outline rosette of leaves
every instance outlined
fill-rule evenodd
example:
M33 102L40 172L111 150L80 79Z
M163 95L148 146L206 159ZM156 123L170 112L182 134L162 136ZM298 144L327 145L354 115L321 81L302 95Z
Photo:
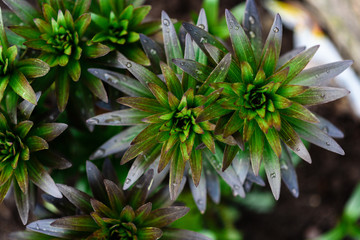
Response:
M110 47L111 50L116 50L120 52L130 59L136 62L144 65L148 65L149 61L142 49L139 41L140 39L139 34L152 35L160 29L160 21L154 21L142 23L145 17L146 17L151 9L151 6L141 6L142 1L108 0L101 0L92 2L97 7L92 8L94 13L91 13L92 21L94 24L94 30L96 30L96 34L92 39L93 42L102 43Z
M72 166L68 161L60 157L48 150L49 146L47 142L51 141L61 134L68 126L62 123L43 123L35 124L27 118L17 124L11 123L5 113L0 113L0 203L3 201L12 183L13 187L15 201L21 219L24 224L27 222L29 213L30 205L29 201L30 197L29 182L31 181L45 192L55 197L63 197L52 179L45 168L53 168L64 169ZM34 105L25 100L19 106L23 116L30 116Z
M140 110L128 109L102 114L88 120L88 124L121 126L136 124L110 139L100 147L90 158L92 159L101 158L127 149L132 141L134 142L124 157L126 161L130 159L129 153L136 157L128 174L124 189L128 188L149 168L161 170L167 174L168 168L164 168L170 160L170 185L172 196L176 193L185 170L194 199L200 211L204 212L206 208L207 192L215 203L220 203L220 187L218 174L222 177L233 190L235 195L245 196L243 185L247 181L263 184L262 180L247 171L241 170L247 163L231 166L224 171L221 170L222 150L209 136L212 145L201 143L209 130L213 128L211 124L207 126L194 126L192 121L196 117L199 106L206 105L218 97L221 90L214 91L209 85L211 81L225 76L229 66L230 54L216 67L212 74L210 67L206 67L207 57L191 39L189 34L186 38L184 51L180 46L180 42L169 16L163 11L162 21L164 44L164 49L148 37L140 35L142 45L152 64L152 72L120 55L118 64L120 68L127 68L139 81L128 76L112 71L101 69L89 69L90 72L104 81L133 98L126 98L120 101L134 101L141 100L145 105ZM197 73L211 75L207 81L197 81L190 75L182 71L171 59L184 57L191 60L185 63L203 67L204 73ZM207 26L205 13L202 9L197 25L206 30ZM147 108L155 107L169 113L166 117L161 117L164 113L147 112ZM233 138L224 139L219 135L218 140L233 144L237 144ZM161 78L165 78L166 84L162 83L153 72L162 73ZM168 140L174 142L174 138L176 142L171 150L167 151ZM185 147L192 147L191 155L185 151ZM179 105L170 107L166 102L173 104L174 99ZM177 107L186 101L187 105ZM183 163L184 159L191 164ZM194 107L196 111L188 111ZM216 148L216 156L212 151ZM146 131L139 133L146 127ZM164 152L170 153L164 156ZM179 124L184 124L181 128Z
M78 209L81 215L67 216L57 219L49 219L39 220L29 224L27 228L33 231L17 232L12 234L10 238L17 239L130 239L147 240L164 239L209 239L198 233L186 230L169 228L167 226L176 220L184 216L189 210L186 206L171 206L172 201L169 201L168 192L160 190L158 195L151 196L152 202L148 197L152 188L153 170L148 171L134 186L131 190L125 192L121 190L121 186L115 183L119 180L112 174L113 181L105 178L93 163L87 162L86 168L90 187L93 193L93 197L72 187L64 185L58 185L60 190L68 200ZM106 166L110 167L107 171L114 171L110 164Z
M252 168L255 174L259 172L261 161L263 161L266 173L275 198L278 199L280 192L281 174L279 157L284 153L282 144L291 150L301 158L310 163L311 158L301 139L302 138L321 147L339 154L345 154L340 146L327 134L317 126L321 123L318 117L305 107L309 106L326 103L340 98L348 94L347 90L338 88L319 86L343 71L352 64L352 61L341 61L303 70L315 53L319 46L307 49L296 49L280 57L279 58L282 38L282 23L279 15L276 16L264 46L261 41L261 28L258 13L254 1L247 1L244 19L244 28L240 25L230 11L226 11L226 18L235 56L231 61L227 78L225 82L217 82L210 85L215 89L223 89L221 96L215 103L205 108L196 120L197 123L212 120L217 120L215 134L221 134L224 138L232 136L239 142L238 146L226 146L223 161L223 169L227 168L240 149L249 153ZM183 26L199 45L215 62L219 62L228 51L221 43L202 29L184 22ZM181 67L190 74L199 70L198 66Z
M86 85L93 94L103 101L107 102L107 95L101 81L84 71L88 59L97 58L105 55L111 50L106 46L99 43L91 43L87 41L85 34L91 21L91 14L87 13L91 1L77 0L75 2L69 1L42 1L41 6L42 12L40 13L26 1L3 0L26 25L22 26L10 26L12 31L26 39L25 45L29 48L41 51L39 58L46 62L53 68L48 77L44 79L37 85L40 90L45 90L55 81L57 104L60 111L64 111L69 97L69 90L71 81L78 82L81 78L81 82Z
M35 93L29 82L28 78L37 78L46 75L50 69L48 64L39 59L33 58L23 59L19 59L18 49L16 45L10 46L8 41L3 22L1 8L0 11L0 81L0 103L6 95L5 106L6 110L9 114L9 116L13 122L16 122L16 109L19 96L24 99L36 105L37 101Z

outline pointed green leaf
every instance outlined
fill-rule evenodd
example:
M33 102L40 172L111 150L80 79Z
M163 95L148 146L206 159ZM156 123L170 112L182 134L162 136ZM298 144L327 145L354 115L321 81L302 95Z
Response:
M147 112L152 113L163 113L168 111L167 109L160 105L159 104L157 100L153 99L146 98L140 97L123 97L117 100L120 104L121 104L137 109Z
M61 184L57 184L57 186L60 191L75 207L79 209L85 213L89 213L93 211L93 209L90 203L90 201L91 197L85 193L78 190L72 187L65 185Z
M290 99L301 104L309 106L314 105L321 104L333 101L343 97L349 94L350 93L348 90L340 88L326 87L309 87L304 93L293 98Z
M178 99L181 99L184 93L182 89L181 84L178 78L173 70L167 65L163 63L160 63L161 70L164 77L165 78L168 90L169 91L173 93Z
M35 159L31 159L31 161L27 161L27 166L29 177L31 181L45 192L57 198L61 198L62 196L61 192L58 189L53 180L43 167L40 162L39 162Z
M185 59L172 59L173 63L180 67L183 71L187 73L191 76L197 80L201 82L205 82L205 81L211 73L212 71L212 69L207 66L197 62L193 60Z
M279 159L274 152L271 147L267 144L265 144L264 148L263 161L267 178L269 182L270 186L271 189L275 199L278 200L280 195L281 181L280 164Z
M26 144L29 148L31 152L33 152L48 149L49 147L48 143L43 139L37 136L29 136L25 141Z
M256 176L259 174L260 166L261 161L263 157L264 145L264 135L258 127L255 127L254 131L250 139L249 144L250 152L251 164L253 171Z
M63 72L60 71L55 81L56 93L57 101L57 105L60 112L62 112L65 110L68 100L69 96L70 82L69 75L68 77L67 73Z
M25 138L25 137L28 133L32 127L33 126L33 122L28 120L24 120L26 121L23 121L16 125L15 130L15 131L21 139Z
M171 200L175 200L175 196L177 196L181 185L181 182L183 178L185 167L185 163L181 155L180 149L178 148L177 148L174 153L173 157L171 160L169 181L170 197ZM165 223L160 220L156 220L156 221L149 216L146 222L147 222L146 226L153 226L160 227L165 226L169 224L171 222L166 222L166 225L164 225ZM166 221L171 221L171 219L167 219ZM166 216L167 215L160 217L162 218ZM150 222L153 224L148 224ZM154 213L156 210L152 212Z
M96 166L91 162L90 161L86 161L86 168L87 176L90 187L93 194L94 198L106 204L108 204L108 200L105 187L104 184L104 178L102 174Z
M16 182L14 182L13 187L14 185L14 190L15 202L20 216L21 220L24 225L27 223L29 214L30 206L29 194L27 193L23 193L22 191Z
M189 210L189 208L181 206L174 206L170 207L157 209L151 212L143 224L145 226L151 226L160 228L164 227L168 225L187 214Z
M85 77L83 78L82 79L83 82L89 89L94 95L104 102L108 102L108 97L105 89L103 84L101 80L87 72L84 72Z
M37 103L36 95L34 91L27 80L23 73L22 73L19 71L15 71L12 75L9 81L9 84L13 90L15 92L21 97L26 100L36 105Z
M230 165L234 159L239 150L239 148L238 146L234 146L226 145L224 150L224 154L222 167L222 171L225 171Z
M39 16L39 14L37 10L28 2L24 0L4 0L4 2L17 16L27 24L30 25L34 25L33 20L35 18Z
M51 141L57 137L64 131L67 129L68 125L63 123L44 123L39 125L32 131L32 133L33 135L38 136L44 139L48 142Z
M280 113L287 116L295 118L312 123L316 123L319 122L319 121L313 113L306 108L299 104L295 102L293 102L293 104L289 107L285 109L280 110Z

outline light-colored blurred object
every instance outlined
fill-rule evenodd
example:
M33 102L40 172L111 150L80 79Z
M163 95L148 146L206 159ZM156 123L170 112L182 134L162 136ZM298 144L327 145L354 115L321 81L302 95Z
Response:
M320 45L319 49L313 58L311 62L312 65L318 65L343 60L336 47L328 37L324 33L314 17L299 2L288 2L288 3L270 0L265 2L265 7L273 13L278 13L282 16L283 24L288 28L293 29L294 33L294 47L304 46L309 47L316 45ZM351 91L348 98L352 109L355 115L360 118L360 80L352 68L349 68L335 78L336 84ZM319 4L320 1L324 3L332 2L339 2L336 0L307 0ZM342 8L346 1L354 2L351 0L341 1L335 8ZM345 44L348 51L359 51L360 45L357 45L357 50L349 48L349 46ZM351 23L356 26L357 22ZM360 54L356 57L360 59ZM360 42L360 38L356 40ZM359 3L356 5L360 5L360 1Z

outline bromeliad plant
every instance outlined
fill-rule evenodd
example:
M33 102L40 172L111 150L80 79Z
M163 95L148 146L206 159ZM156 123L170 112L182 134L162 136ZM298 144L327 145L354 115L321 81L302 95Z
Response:
M35 106L25 100L20 106L20 113L24 120L16 124L10 122L6 113L0 113L0 203L3 201L12 183L13 186L14 196L19 215L24 225L27 222L30 208L30 197L29 180L47 193L55 197L63 197L51 177L47 172L45 167L63 169L72 166L68 161L47 150L49 147L48 142L51 141L61 134L68 126L62 123L44 123L36 124L28 119L34 107Z
M143 51L139 42L140 38L139 34L150 35L156 33L160 28L160 21L154 21L142 23L144 19L148 14L151 9L151 6L141 6L144 1L138 1L134 0L130 1L120 0L101 0L99 1L93 1L92 11L91 16L96 34L92 39L92 42L98 43L102 43L110 47L111 50L116 50L124 54L128 58L140 64L147 65L150 63L148 59Z
M40 13L28 3L24 1L3 0L26 25L24 26L10 26L11 30L26 39L25 45L30 48L40 51L39 58L47 63L53 68L51 73L38 84L40 90L45 90L55 81L56 88L57 104L60 111L64 111L68 101L70 84L71 80L75 82L80 81L86 85L92 93L103 101L107 102L107 95L101 81L84 71L88 59L98 58L107 54L111 50L106 46L99 43L92 43L87 40L85 34L91 21L91 16L88 12L91 1L76 0L75 2L62 0L60 1L41 1L41 6L42 12Z
M16 116L18 100L19 96L24 99L35 105L37 104L36 94L30 84L28 79L41 77L47 74L50 68L48 64L39 59L33 58L23 59L19 59L18 48L16 45L10 46L4 27L1 9L0 10L0 103L6 94L5 107L6 111L7 111L12 122L16 122L17 116Z
M263 161L268 179L275 198L278 199L280 192L281 173L279 159L284 152L282 143L307 162L311 163L311 158L300 137L319 146L339 154L345 154L340 146L330 137L317 126L319 119L305 107L329 102L349 94L347 90L343 89L319 86L325 80L330 79L340 73L352 64L352 61L337 62L309 69L303 71L317 50L318 46L313 47L305 51L301 49L296 49L279 58L282 38L282 23L279 15L277 15L266 41L263 47L261 41L261 28L258 14L254 1L247 1L244 19L244 29L230 12L226 10L226 18L232 44L235 55L231 62L226 81L215 81L211 86L217 90L221 90L221 97L214 103L204 109L196 119L196 124L205 121L217 120L215 134L221 134L224 138L232 136L239 141L238 146L226 146L223 163L223 170L227 167L239 150L249 153L253 170L255 174L259 172L261 161ZM219 41L200 28L184 23L183 26L204 51L216 62L220 62L228 51ZM185 65L183 61L173 60L185 71L202 81L206 80L195 74L200 68L195 65Z
M166 227L171 223L184 216L190 210L186 207L182 206L170 206L174 202L168 200L168 193L162 196L161 194L166 192L159 190L160 196L166 198L157 198L157 194L147 198L151 193L153 178L153 170L148 171L129 191L124 192L115 182L119 182L116 178L112 180L105 179L101 173L93 163L87 162L86 170L93 197L74 188L64 185L58 185L59 189L64 195L81 213L80 215L68 216L57 219L49 219L39 220L28 225L27 228L33 231L18 232L11 235L11 239L105 239L146 240L167 239L171 240L182 239L192 239L207 240L208 238L200 234L191 231ZM107 164L108 169L105 171L113 171L111 164Z

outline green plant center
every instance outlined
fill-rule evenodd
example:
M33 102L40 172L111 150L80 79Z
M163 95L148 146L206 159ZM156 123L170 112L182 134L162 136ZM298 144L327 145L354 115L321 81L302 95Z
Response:
M189 132L192 125L195 120L194 115L193 117L192 111L185 108L180 112L176 113L174 117L174 124L172 130L176 132L181 132L186 134L187 136Z
M247 90L244 96L245 104L243 105L247 108L252 109L259 109L263 107L266 104L267 100L266 89L265 89L261 87L260 88L255 86L251 84L249 84L247 88Z
M137 239L136 233L137 229L135 225L132 223L119 223L114 225L109 228L109 240L130 240Z
M60 28L64 30L60 32L53 36L54 37L47 42L50 43L54 49L58 50L58 51L67 55L70 55L72 51L71 51L73 46L75 45L75 38L73 34L71 34L69 30L65 30L64 28Z
M0 76L5 76L7 74L9 67L9 62L8 58L5 58L1 57L0 62Z
M22 144L23 145L20 139L16 136L10 132L6 131L5 133L1 132L0 135L0 161L2 162L6 162L4 161L9 160L11 161L12 158L17 156L21 151L20 152Z

